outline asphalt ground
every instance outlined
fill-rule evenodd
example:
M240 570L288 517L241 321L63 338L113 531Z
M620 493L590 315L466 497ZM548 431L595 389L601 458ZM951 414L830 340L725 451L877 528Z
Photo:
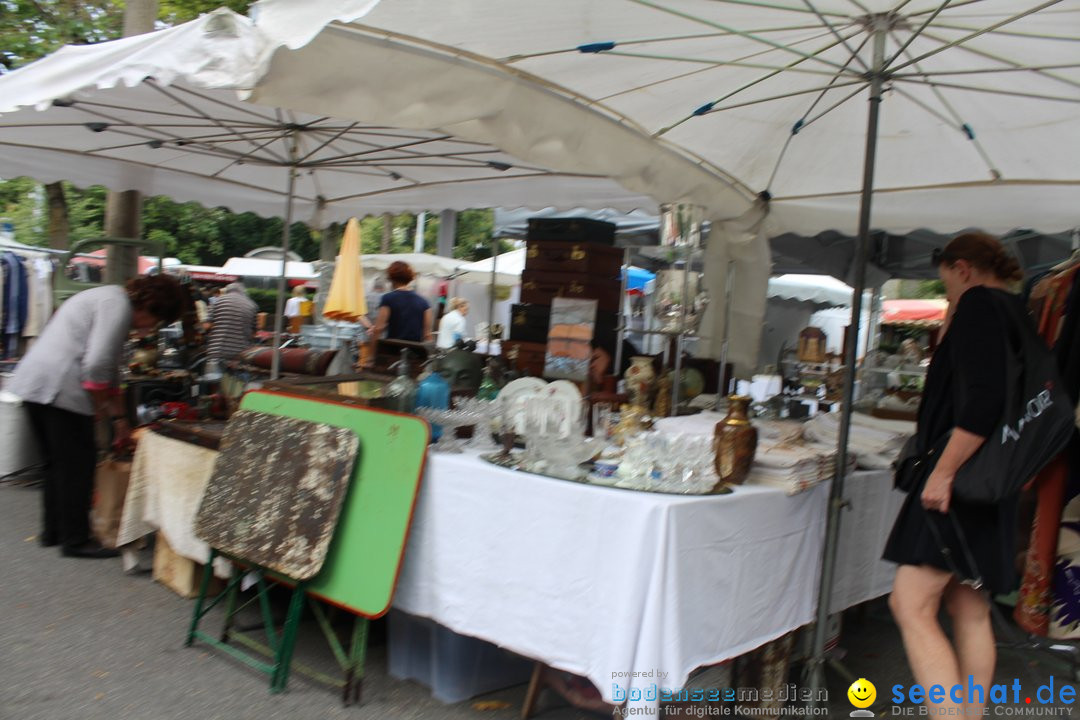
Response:
M266 676L204 646L183 647L194 604L156 583L147 575L124 575L119 560L69 559L38 545L39 489L5 482L0 489L0 720L233 720L275 718L302 720L433 719L509 720L519 717L527 686L523 684L454 704L441 703L420 683L394 679L387 674L385 626L374 624L361 705L343 708L339 690L308 681L294 672L287 693L271 695ZM853 709L845 694L852 679L866 677L878 687L878 716L920 715L919 707L891 705L891 686L912 684L897 629L882 598L845 613L839 653L844 669L828 669L828 715L847 718ZM1056 693L1072 680L1072 668L1056 659L1028 652L1001 651L994 682L1012 686L1018 680L1025 698L1053 679ZM337 670L311 619L305 617L295 659L330 673ZM551 692L541 695L537 717L546 720L566 720L599 717L568 706ZM734 717L732 704L683 704L668 706L667 717ZM1009 717L1015 712L1068 717L1073 706L1028 704L1021 702L991 708L990 716ZM799 666L792 668L790 681L802 686ZM219 627L220 619L210 615L207 627ZM694 681L709 688L707 674ZM275 600L280 613L284 597Z

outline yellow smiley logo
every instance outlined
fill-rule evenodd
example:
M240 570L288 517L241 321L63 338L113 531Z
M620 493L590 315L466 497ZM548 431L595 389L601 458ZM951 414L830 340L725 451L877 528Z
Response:
M864 709L873 704L876 698L876 688L872 683L864 678L860 678L851 685L848 690L848 698L852 705L857 708Z

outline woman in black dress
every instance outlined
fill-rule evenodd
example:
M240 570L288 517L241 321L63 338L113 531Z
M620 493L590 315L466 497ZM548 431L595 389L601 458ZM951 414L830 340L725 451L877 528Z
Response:
M957 470L977 451L999 420L1004 407L1005 359L1005 332L991 293L1003 293L1022 276L1018 263L993 236L971 232L957 237L933 257L950 303L945 334L929 368L918 417L917 440L919 453L926 452L951 430L951 435L928 479L908 494L885 548L884 558L899 564L890 601L916 682L926 688L939 684L946 689L945 702L934 704L938 712L974 713L982 709L993 678L996 651L986 595L962 581L980 576L991 593L1011 592L1015 584L1014 549L1015 499L992 505L967 504L952 498L952 483ZM951 618L956 644L951 643L937 620L942 600ZM983 697L967 695L968 679L984 688ZM947 693L956 684L963 684L962 703ZM975 569L954 527L959 526ZM951 511L957 520L956 524L945 514ZM942 544L949 548L949 558L942 551Z

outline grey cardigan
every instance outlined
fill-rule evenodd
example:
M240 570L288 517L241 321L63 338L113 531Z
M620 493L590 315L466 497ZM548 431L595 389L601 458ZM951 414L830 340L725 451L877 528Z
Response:
M38 339L19 363L5 389L25 401L50 405L83 415L93 415L94 411L89 389L102 389L118 385L120 364L124 343L131 329L132 309L127 293L122 287L109 285L80 292L64 302L49 321Z

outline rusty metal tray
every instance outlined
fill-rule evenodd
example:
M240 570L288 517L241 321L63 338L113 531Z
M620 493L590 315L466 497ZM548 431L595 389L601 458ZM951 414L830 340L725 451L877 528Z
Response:
M360 444L358 434L348 429L243 409L232 416L222 437L220 451L195 520L195 534L218 550L300 581L317 576L324 562L349 485Z

